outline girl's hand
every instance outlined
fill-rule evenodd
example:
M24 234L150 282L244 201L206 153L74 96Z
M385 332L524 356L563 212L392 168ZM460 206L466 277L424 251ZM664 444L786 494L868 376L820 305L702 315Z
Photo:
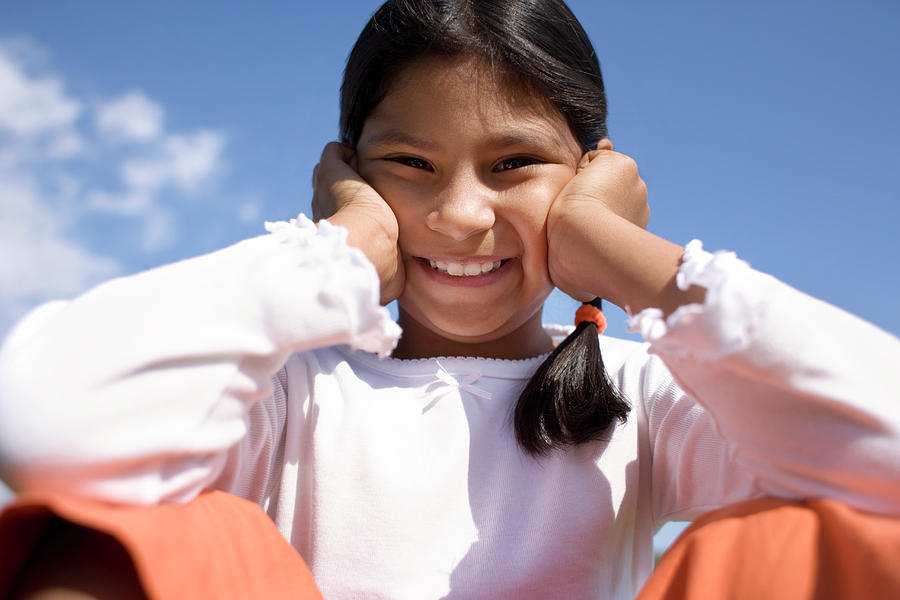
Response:
M350 147L332 141L325 146L319 162L313 172L313 190L312 210L314 220L326 219L334 225L341 225L348 229L348 243L362 250L375 267L381 282L381 303L386 304L399 297L404 285L404 272L398 245L398 224L395 216L386 202L357 172L355 151Z
M683 254L683 248L645 231L649 216L646 187L639 175L635 162L627 156L614 152L608 140L603 140L597 150L586 153L575 175L551 205L547 220L548 250L548 267L551 278L555 285L573 298L584 301L601 297L634 314L648 307L660 308L666 316L682 304L703 302L706 289L696 286L681 291L674 280Z
M629 157L613 151L609 140L602 140L596 149L585 154L577 167L576 174L562 190L551 206L547 220L548 252L548 266L552 282L561 290L577 300L586 301L598 296L612 300L615 296L609 290L597 289L590 272L602 267L602 260L578 260L590 255L592 249L573 244L574 240L596 235L604 219L618 217L642 229L646 228L649 218L646 185L640 177L636 163Z

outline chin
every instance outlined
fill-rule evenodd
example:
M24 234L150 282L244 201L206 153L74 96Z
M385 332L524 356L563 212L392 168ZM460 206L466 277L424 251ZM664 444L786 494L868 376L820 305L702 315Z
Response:
M416 316L416 320L436 334L447 339L459 342L478 343L491 341L499 338L516 329L509 321L499 318L486 318L473 321L470 317L463 319L455 319L442 316L431 319L423 316Z
M533 318L535 313L540 314L542 302L538 302L534 310L511 310L512 307L493 307L493 310L483 305L474 308L471 304L463 305L428 306L424 311L421 303L414 302L407 304L400 301L401 321L405 318L413 327L425 329L431 334L458 343L480 344L495 341L516 333Z

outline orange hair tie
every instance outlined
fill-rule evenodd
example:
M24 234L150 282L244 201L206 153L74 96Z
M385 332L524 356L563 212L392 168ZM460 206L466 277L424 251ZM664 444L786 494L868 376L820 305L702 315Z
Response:
M575 321L575 326L583 322L591 322L597 325L598 330L598 334L602 334L606 330L607 322L602 310L590 304L583 304L576 310Z

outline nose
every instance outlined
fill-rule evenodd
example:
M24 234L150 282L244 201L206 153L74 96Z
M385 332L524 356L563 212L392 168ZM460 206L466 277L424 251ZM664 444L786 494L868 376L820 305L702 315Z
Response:
M426 218L427 227L457 241L462 241L492 228L496 219L492 203L493 191L478 180L477 176L472 174L455 177L445 188L440 191L435 199L435 204Z

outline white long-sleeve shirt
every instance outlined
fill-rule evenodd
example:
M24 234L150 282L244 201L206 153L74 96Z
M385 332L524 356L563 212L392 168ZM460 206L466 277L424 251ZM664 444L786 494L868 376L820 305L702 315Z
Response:
M260 503L308 563L326 598L631 598L652 570L652 533L666 520L685 520L728 503L766 495L837 498L865 510L900 516L900 340L863 321L757 272L728 253L706 254L696 242L688 245L678 284L707 286L706 304L682 307L666 321L657 310L644 311L632 320L649 344L600 337L609 376L633 405L627 422L603 440L535 460L518 450L510 418L519 392L543 357L517 361L476 358L386 359L400 331L378 302L378 277L361 252L346 246L344 230L302 220L270 226L272 233L214 253L107 283L68 303L52 303L36 310L14 330L0 354L0 474L19 490L54 490L128 503L185 502L206 488L224 489Z

